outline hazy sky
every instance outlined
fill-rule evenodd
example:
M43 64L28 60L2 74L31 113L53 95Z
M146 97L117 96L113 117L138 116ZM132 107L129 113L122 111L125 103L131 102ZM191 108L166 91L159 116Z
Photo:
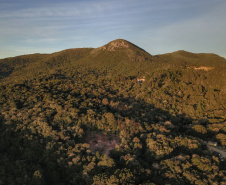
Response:
M125 39L137 45L153 55L171 52L179 50L185 50L196 53L215 53L226 58L226 0L125 0L0 0L0 58L33 53L50 53L70 48L91 47L99 47L115 39L120 38Z

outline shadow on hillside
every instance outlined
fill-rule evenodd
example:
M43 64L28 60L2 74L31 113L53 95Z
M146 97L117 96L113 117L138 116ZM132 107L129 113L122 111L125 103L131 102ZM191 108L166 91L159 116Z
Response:
M6 78L10 76L13 72L13 69L6 65L7 64L0 63L0 82L2 79L3 81L5 77Z
M7 124L3 123L5 122L3 116L1 116L0 121L0 164L1 168L0 179L0 184L13 184L24 185L22 184L41 185L48 184L65 185L69 184L73 179L75 183L87 184L82 177L80 173L81 173L80 168L74 164L74 169L70 168L69 164L67 163L71 160L61 148L62 147L59 143L55 141L50 137L45 138L37 134L33 134L29 128L22 131L19 129L17 129L17 123Z
M101 98L107 98L109 102L109 104L105 105L101 104L101 110L104 111L110 112L114 114L118 114L123 118L128 118L142 124L145 122L149 124L158 123L162 123L166 121L170 121L175 127L175 129L179 129L177 131L183 132L185 130L184 126L191 124L194 120L185 114L173 115L167 111L160 108L156 108L154 104L149 104L145 102L145 101L141 99L137 99L134 97L125 97L121 95L118 96L113 98L111 97L98 97ZM118 93L116 91L112 91L113 95L114 94ZM118 105L114 106L114 104L115 103Z
M44 138L38 135L34 135L28 128L26 132L16 129L18 123L6 124L2 115L1 119L0 136L1 134L0 152L0 161L4 168L3 178L2 182L9 182L8 178L12 178L17 179L18 184L28 183L33 182L33 184L67 184L74 178L71 173L77 174L77 180L81 183L85 183L79 174L83 170L75 165L71 169L67 164L67 160L63 158L68 158L67 154L63 152L59 152L61 146L50 137ZM169 120L173 125L170 135L175 136L184 135L186 129L184 126L192 123L192 119L184 114L176 116L171 114L167 111L161 109L147 103L143 100L139 99L135 99L135 97L126 97L122 95L118 95L112 97L108 96L104 97L102 95L99 99L107 98L109 103L105 104L100 104L97 111L101 113L113 113L116 117L122 120L128 119L138 123L144 127L145 123L149 125L157 123L163 123ZM186 150L176 150L167 155L163 156L157 160L160 160L174 157L183 152L189 152ZM118 94L114 91L111 91L112 94ZM141 134L139 133L134 133L134 136ZM59 90L59 94L63 92ZM117 106L113 104L117 102ZM189 151L190 155L193 151ZM139 156L142 157L143 153Z

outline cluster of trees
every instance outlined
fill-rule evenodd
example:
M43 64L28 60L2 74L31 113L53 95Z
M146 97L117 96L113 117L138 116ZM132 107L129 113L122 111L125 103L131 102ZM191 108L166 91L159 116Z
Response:
M195 137L207 137L219 139L219 144L225 145L221 141L225 135L225 129L220 122L209 124L203 121L192 118L193 114L187 115L180 114L179 104L185 101L174 93L168 97L166 89L181 88L181 86L176 86L177 78L181 78L181 74L177 72L171 74L169 85L164 88L168 74L164 73L161 81L154 72L152 76L147 76L143 84L137 83L137 76L111 75L105 70L104 72L77 68L70 71L60 71L48 75L44 75L17 83L1 84L0 89L1 126L0 161L1 167L0 184L137 184L165 184L169 183L184 184L219 184L223 179L224 165L205 148ZM86 138L94 130L101 133L110 134L119 140L118 145L107 155L98 151L92 152ZM197 132L190 135L190 130L184 132L186 126L195 122L199 123L189 128ZM174 109L171 100L177 103ZM208 135L213 129L215 134ZM164 100L168 101L165 105Z
M37 54L21 56L0 60L0 184L60 184L155 184L222 184L225 179L225 161L220 161L218 157L213 155L200 140L215 141L224 149L226 144L226 109L225 74L226 64L225 59L215 55L207 54L194 54L183 51L157 56L153 56L136 46L123 40L116 40L98 49L88 48L67 50L51 54ZM107 136L118 143L109 153L104 153L101 148L92 149L90 139L93 133ZM96 142L101 145L101 140ZM143 81L137 81L142 77Z

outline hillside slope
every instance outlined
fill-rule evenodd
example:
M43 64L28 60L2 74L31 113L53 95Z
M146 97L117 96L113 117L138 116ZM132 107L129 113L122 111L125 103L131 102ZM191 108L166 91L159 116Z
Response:
M217 120L213 117L218 117L221 121L225 119L226 89L226 60L214 54L196 54L184 51L179 51L167 54L153 56L137 46L123 39L118 39L98 48L88 48L70 49L51 54L37 54L21 56L0 60L1 70L0 75L2 83L6 84L11 83L19 83L23 81L31 80L40 76L58 73L73 76L79 73L81 74L89 72L95 73L97 78L98 74L104 74L106 79L112 80L117 78L132 79L136 79L142 77L147 77L142 86L146 90L141 94L146 100L151 99L150 103L157 105L166 110L172 110L172 107L176 107L177 112L186 114L192 117L206 117Z
M83 48L66 50L51 54L37 54L22 56L0 60L1 71L0 98L0 184L57 184L61 185L74 184L190 184L220 184L224 182L226 162L221 160L220 156L209 151L203 141L212 141L217 143L221 150L226 147L226 115L225 68L226 60L216 55L210 54L196 54L182 51L161 55L153 56L132 43L121 39L118 39L98 48Z

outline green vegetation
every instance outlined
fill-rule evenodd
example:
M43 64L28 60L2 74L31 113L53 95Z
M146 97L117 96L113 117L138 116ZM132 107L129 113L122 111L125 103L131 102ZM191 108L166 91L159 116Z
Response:
M218 157L213 155L200 140L216 141L220 147L225 147L226 127L226 60L213 54L194 54L183 51L157 56L153 56L125 40L117 40L99 48L71 49L52 54L36 54L0 60L0 111L0 184L60 184L156 184L223 184L225 173L225 161L220 161ZM113 142L117 142L114 149L107 153L105 148ZM141 77L146 80L142 82L136 80ZM105 137L105 142L98 138ZM90 145L94 143L95 147Z

